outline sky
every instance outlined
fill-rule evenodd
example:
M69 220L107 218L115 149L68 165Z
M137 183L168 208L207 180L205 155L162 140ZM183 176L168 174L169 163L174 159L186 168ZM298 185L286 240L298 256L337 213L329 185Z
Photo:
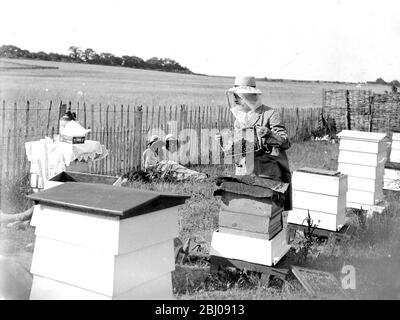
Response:
M387 81L400 78L400 2L396 0L231 0L148 0L144 1L130 0L0 0L0 44L12 44L30 51L68 53L68 48L73 45L83 48L92 48L97 52L108 52L118 55L134 55L147 59L155 56L172 58L196 73L225 76L252 75L258 77L315 80L327 80L363 82L381 77Z

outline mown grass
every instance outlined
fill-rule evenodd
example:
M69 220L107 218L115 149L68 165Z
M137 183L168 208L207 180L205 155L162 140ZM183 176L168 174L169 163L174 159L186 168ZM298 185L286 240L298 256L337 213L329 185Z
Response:
M350 223L357 228L353 238L336 243L316 242L313 246L313 253L305 260L293 249L287 254L282 262L282 267L297 265L331 272L340 280L342 276L341 272L343 265L353 265L356 271L356 290L348 290L349 297L355 299L400 299L400 197L399 193L385 191L388 206L382 213L364 221L357 216L354 211L348 211ZM205 264L198 263L183 267L178 266L173 275L174 290L178 299L310 299L296 280L292 277L281 286L266 287L255 275L238 273L218 277L210 273ZM198 244L201 252L208 254L213 231L218 227L219 202L213 195L214 188L213 177L232 172L232 166L198 167L194 168L210 175L208 180L203 182L167 183L147 183L135 182L127 183L126 187L172 192L180 194L187 194L191 196L179 211L180 238L184 243L187 239L192 238L192 246ZM306 142L299 144L294 144L288 152L291 170L295 170L303 166L337 170L338 145L321 142ZM0 246L0 251L21 250L25 244L33 239L33 230L31 228L25 231L10 231L6 234L1 234L1 243L6 237L9 242L5 245Z

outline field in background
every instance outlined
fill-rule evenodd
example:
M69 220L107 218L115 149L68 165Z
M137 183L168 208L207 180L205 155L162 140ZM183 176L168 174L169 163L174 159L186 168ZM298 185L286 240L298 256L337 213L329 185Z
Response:
M233 78L225 77L202 76L116 67L17 59L19 60L0 59L1 64L10 66L10 63L32 66L32 70L18 67L12 68L5 68L0 70L0 100L21 101L28 99L33 103L40 101L67 101L92 103L96 105L100 103L135 104L140 104L153 106L164 105L203 105L218 106L227 104L226 100L225 91L233 85ZM331 90L344 89L356 89L371 90L378 93L386 90L390 91L390 87L381 85L363 85L357 88L355 84L314 83L275 82L258 81L257 86L263 91L263 103L273 107L321 107L322 96L322 89L327 88ZM33 69L37 67L58 67L58 69Z

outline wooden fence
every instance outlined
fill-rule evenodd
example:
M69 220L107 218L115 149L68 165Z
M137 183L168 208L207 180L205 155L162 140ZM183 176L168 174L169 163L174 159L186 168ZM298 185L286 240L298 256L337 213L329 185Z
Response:
M400 127L400 93L390 93L378 94L371 91L359 90L323 90L323 113L325 117L329 116L335 119L338 131L344 129L365 131L374 132L381 132L390 133L396 127Z
M215 144L214 134L225 129L232 129L234 118L227 107L214 107L208 106L188 107L183 105L150 107L144 106L116 105L88 105L84 103L55 103L51 101L45 104L39 103L32 104L28 101L20 101L9 103L3 100L0 109L0 135L1 156L0 163L1 181L20 176L29 171L29 165L25 152L25 142L38 140L47 136L52 137L59 132L58 121L66 109L76 112L78 121L85 127L91 129L87 139L100 141L109 151L109 156L102 160L94 162L90 167L90 172L104 174L119 175L140 167L141 155L145 148L147 138L154 133L164 137L164 134L172 133L181 140L181 145L186 145L191 164L206 163L212 163L212 156L221 150ZM317 127L321 109L317 108L283 108L277 110L281 116L288 130L291 140L298 141L310 137L312 131Z

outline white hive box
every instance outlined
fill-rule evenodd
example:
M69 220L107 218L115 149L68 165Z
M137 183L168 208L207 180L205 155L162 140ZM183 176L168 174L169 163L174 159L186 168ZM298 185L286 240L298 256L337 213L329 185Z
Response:
M379 133L344 130L338 134L340 138L338 166L338 171L348 175L347 207L358 208L373 206L383 200L383 192L385 164L387 159L387 144L389 140L385 133Z
M288 223L303 225L307 225L306 220L309 212L314 225L318 228L335 231L339 231L346 221L346 195L348 186L347 175L334 171L323 170L310 168L303 168L294 172L292 177L293 199L293 210L289 212L288 219Z
M289 251L290 247L287 242L287 234L285 229L282 229L275 237L270 240L263 239L246 236L232 234L216 231L213 233L210 251L210 255L231 259L236 259L249 262L269 266L275 266L285 254Z
M397 130L393 132L392 137L391 149L390 156L390 162L400 163L400 131L398 130Z
M36 238L31 268L33 282L30 299L172 299L171 271L175 269L173 239L178 236L178 207L188 197L92 183L67 182L63 184L29 196L36 204L33 216Z

